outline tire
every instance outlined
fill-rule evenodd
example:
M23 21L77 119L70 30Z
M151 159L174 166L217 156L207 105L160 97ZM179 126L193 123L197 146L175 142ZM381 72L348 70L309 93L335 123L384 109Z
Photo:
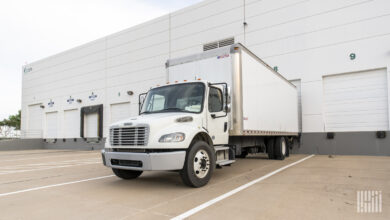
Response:
M286 137L285 136L286 144L287 148L286 146L286 152L285 157L289 157L289 152L292 147L292 142Z
M274 150L274 142L275 142L274 138L269 138L271 139L268 139L266 147L267 147L267 152L269 160L270 159L275 159Z
M143 171L126 170L119 169L113 168L112 169L113 171L116 176L118 177L126 180L138 178L143 172Z
M275 141L274 151L275 153L275 159L282 160L284 160L286 156L287 148L287 146L286 141L284 137L277 137Z
M206 142L202 141L198 141L191 146L188 150L186 154L185 164L183 168L180 172L180 175L184 184L191 187L197 188L206 185L209 181L216 166L215 161L215 152Z

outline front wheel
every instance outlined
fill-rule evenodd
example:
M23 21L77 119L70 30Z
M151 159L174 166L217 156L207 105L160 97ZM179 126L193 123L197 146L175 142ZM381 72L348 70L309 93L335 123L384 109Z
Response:
M210 179L213 172L215 168L215 154L213 150L207 143L202 141L198 141L190 147L191 148L187 151L185 163L183 168L180 172L180 175L184 183L189 186L197 188L197 187L201 187L207 184Z
M113 168L112 169L115 175L123 179L127 179L126 180L130 179L134 179L139 177L143 172L143 171L126 170L119 169Z

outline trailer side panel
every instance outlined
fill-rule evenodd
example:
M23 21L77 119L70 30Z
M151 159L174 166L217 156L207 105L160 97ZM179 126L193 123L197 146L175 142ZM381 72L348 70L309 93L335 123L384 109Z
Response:
M298 133L298 97L296 87L287 81L281 78L278 74L258 60L258 58L242 49L242 67L243 109L243 129L244 134L251 134L255 135L259 133L273 135L280 135Z

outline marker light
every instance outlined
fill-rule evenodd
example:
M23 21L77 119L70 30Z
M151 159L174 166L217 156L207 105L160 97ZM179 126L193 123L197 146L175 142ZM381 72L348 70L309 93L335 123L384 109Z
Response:
M193 117L191 116L184 116L186 117L181 117L176 119L176 122L182 123L185 122L192 122L193 121Z

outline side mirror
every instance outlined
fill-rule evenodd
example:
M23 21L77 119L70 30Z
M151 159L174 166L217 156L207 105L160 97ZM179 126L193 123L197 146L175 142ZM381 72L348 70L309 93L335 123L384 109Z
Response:
M140 94L139 95L139 115L141 112L141 110L145 100L147 93L142 93Z

